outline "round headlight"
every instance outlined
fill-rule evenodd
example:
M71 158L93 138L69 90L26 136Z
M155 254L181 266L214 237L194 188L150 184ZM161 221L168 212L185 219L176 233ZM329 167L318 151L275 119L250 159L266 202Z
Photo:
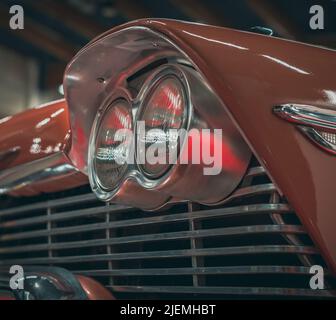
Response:
M103 115L98 127L95 144L95 149L93 163L97 180L101 188L109 190L113 189L123 176L127 167L127 159L131 142L129 138L132 127L132 115L129 107L126 101L122 100L118 100L109 106Z
M145 126L145 133L144 137L137 137L137 142L141 144L144 148L137 151L142 153L142 157L145 161L138 165L145 175L151 178L157 178L165 174L172 164L170 163L169 150L178 153L179 151L179 136L175 133L184 126L187 112L187 101L186 94L183 83L174 75L167 75L155 81L149 89L143 100L138 121L143 121ZM138 141L142 139L145 141Z

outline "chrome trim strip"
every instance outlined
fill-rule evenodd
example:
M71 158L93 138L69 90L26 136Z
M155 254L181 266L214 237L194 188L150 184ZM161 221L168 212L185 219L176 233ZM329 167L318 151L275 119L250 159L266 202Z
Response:
M63 152L59 152L50 156L4 170L0 172L0 195L13 191L32 184L36 182L40 182L49 178L67 175L78 171L75 167L70 164Z
M303 125L311 126L319 128L326 129L336 130L336 110L326 109L310 105L292 104L284 104L273 107L273 112L280 117L288 121Z
M295 104L282 104L284 105L275 106L272 111L278 116L288 121L298 125L298 129L304 134L318 146L325 151L336 155L336 146L325 139L319 131L320 131L332 134L336 134L336 110L326 109L320 108L315 106Z
M326 151L327 151L336 155L336 145L334 145L327 141L318 131L313 128L309 127L299 126L299 130L301 131L309 138L314 142L321 148Z

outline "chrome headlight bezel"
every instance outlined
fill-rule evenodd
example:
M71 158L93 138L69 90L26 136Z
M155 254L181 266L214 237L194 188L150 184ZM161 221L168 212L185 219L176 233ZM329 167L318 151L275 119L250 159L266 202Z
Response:
M247 166L251 153L237 129L217 96L203 80L200 74L190 66L186 66L175 60L156 68L146 77L137 93L132 95L132 89L128 87L127 80L115 89L108 100L109 103L121 98L126 99L132 112L133 120L133 150L132 155L133 163L129 163L122 178L118 181L113 189L104 189L97 180L96 173L92 161L95 150L95 142L98 124L104 116L106 108L100 108L91 131L88 163L89 167L89 176L92 189L98 198L102 200L132 204L144 208L156 209L174 199L187 199L206 204L215 204L223 200L239 182ZM180 150L175 163L171 165L163 174L157 176L146 174L137 160L137 121L146 105L147 97L155 86L166 77L172 77L181 83L181 87L185 96L185 113L182 128L186 130L187 135L181 137L179 142ZM225 131L225 145L233 152L232 156L237 158L239 168L233 168L230 164L223 164L222 172L216 176L203 174L204 164L180 163L180 159L189 145L189 133L194 129L198 130L203 129L209 130L218 128ZM198 187L190 188L191 178ZM107 105L106 101L103 105Z
M187 77L184 71L176 64L168 64L154 70L145 80L136 96L132 97L130 90L126 87L119 87L115 89L106 101L102 104L97 113L92 127L89 141L88 156L88 174L91 187L98 198L104 201L111 201L120 191L122 194L122 186L126 181L133 180L144 189L151 190L155 190L165 183L177 168L174 164L170 165L168 169L161 176L152 176L145 173L137 161L137 122L141 114L145 107L146 97L150 94L152 89L160 82L166 78L171 77L175 79L181 86L185 101L185 113L183 117L183 122L182 127L187 130L190 126L193 112L190 96L190 89ZM96 150L96 143L100 125L111 107L122 99L128 106L133 118L133 141L132 146L134 149L134 159L133 163L127 164L121 178L115 183L113 188L106 188L100 181L94 161ZM180 146L183 147L185 141L181 141Z

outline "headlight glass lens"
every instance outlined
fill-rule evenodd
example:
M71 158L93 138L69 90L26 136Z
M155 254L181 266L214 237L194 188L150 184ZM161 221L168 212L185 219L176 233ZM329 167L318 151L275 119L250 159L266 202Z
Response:
M143 107L138 120L145 122L145 138L142 142L144 149L139 151L145 154L145 163L139 165L144 173L152 178L157 178L166 173L170 166L169 161L169 150L178 153L179 137L170 129L176 129L175 132L183 127L185 122L187 109L186 106L186 94L181 81L175 76L169 75L156 82L153 87L149 89L148 93L144 99ZM155 159L150 160L149 155L154 154ZM148 152L150 147L151 151L155 152ZM158 151L159 147L162 152ZM156 158L157 163L154 163Z
M126 101L122 100L118 100L111 105L103 115L97 132L94 159L95 172L101 187L105 189L112 189L121 179L127 167L127 159L131 144L130 134L132 131L132 116L131 111Z

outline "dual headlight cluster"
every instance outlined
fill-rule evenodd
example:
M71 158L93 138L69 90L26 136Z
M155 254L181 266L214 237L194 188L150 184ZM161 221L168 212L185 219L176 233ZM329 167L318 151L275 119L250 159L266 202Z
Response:
M126 86L116 89L109 99L100 109L97 115L91 132L88 161L90 182L93 190L100 199L107 201L114 201L130 204L147 209L154 209L176 198L211 203L215 203L226 196L238 183L247 165L247 159L250 153L217 97L206 85L192 68L176 64L163 66L154 71L143 83L138 93L133 98ZM169 152L173 151L177 161L182 153L182 149L189 144L188 136L170 133L173 131L212 128L211 122L218 123L220 128L226 131L226 137L221 141L230 151L236 164L224 164L222 173L215 177L204 177L202 170L202 163L194 165L190 164L171 163L171 156ZM165 151L156 155L157 162L149 161L147 154L152 145ZM144 135L140 134L139 124L143 125ZM241 159L243 164L238 167Z
M137 161L139 170L149 178L158 178L164 175L169 169L168 156L157 163L153 164L146 159L146 153L149 147L154 143L160 143L165 144L169 142L165 138L169 136L168 130L173 129L181 129L185 122L187 113L187 97L181 81L174 74L155 78L148 88L142 104L137 112L135 126L133 122L133 107L124 99L119 99L115 101L108 107L99 124L96 137L95 150L93 154L94 160L94 168L101 187L109 190L115 187L118 182L122 179L127 167L127 161L129 156L130 148L134 147L126 132L135 132L136 140L137 143L141 137L136 134L137 127L136 123L141 120L144 124L145 134L145 141L142 141L145 148L141 149L135 148L139 154L135 153L136 159L142 157L145 161L141 164ZM177 141L169 141L177 146ZM164 135L159 136L162 131Z
M96 119L91 139L89 166L91 170L92 183L98 188L107 192L114 191L126 176L131 161L130 154L133 148L134 161L135 165L132 169L142 173L147 179L157 179L165 175L169 170L171 166L168 153L164 155L165 159L161 159L157 163L153 163L146 158L147 150L154 144L170 144L178 146L178 136L173 136L177 141L171 141L173 135L169 135L169 130L174 129L178 130L186 126L188 113L188 96L181 72L172 67L167 67L152 75L144 84L137 98L132 101L124 95L116 98L99 112ZM144 136L138 135L137 123L144 124ZM141 142L142 148L136 147ZM162 148L168 150L167 145ZM145 160L140 162L139 158Z

